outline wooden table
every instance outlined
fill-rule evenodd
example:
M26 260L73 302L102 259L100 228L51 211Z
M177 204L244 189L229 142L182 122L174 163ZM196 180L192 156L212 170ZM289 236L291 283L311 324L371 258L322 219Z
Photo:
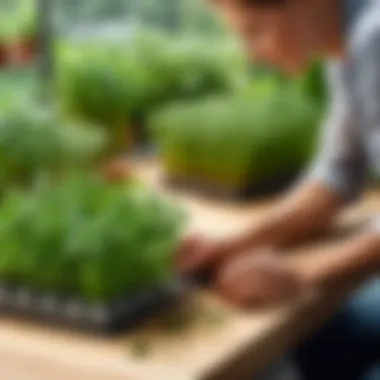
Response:
M6 380L192 380L251 379L253 373L280 356L305 334L322 322L339 304L348 290L344 288L311 300L302 300L270 310L257 310L249 312L236 311L208 292L195 293L181 308L194 311L199 316L177 331L170 331L157 322L150 323L139 331L112 339L85 336L14 321L4 318L0 318L0 378ZM214 234L231 234L259 220L261 213L268 205L221 205L207 200L169 193L184 205L191 215L191 228ZM370 192L361 204L349 212L346 220L361 220L380 208L380 193ZM155 166L148 165L141 168L142 176L155 186L159 186L156 177L158 173ZM320 258L303 250L304 265L311 265ZM314 249L319 242L310 245L309 252Z

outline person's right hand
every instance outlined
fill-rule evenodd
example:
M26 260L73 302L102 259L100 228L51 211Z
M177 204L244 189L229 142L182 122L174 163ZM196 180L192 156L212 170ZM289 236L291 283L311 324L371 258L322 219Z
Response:
M209 274L215 271L223 261L239 251L238 246L234 240L220 240L208 238L201 235L193 235L184 240L179 250L177 257L177 266L180 272L187 275L192 275Z
M239 307L251 307L270 306L277 303L288 301L303 294L311 294L310 284L304 280L305 277L299 267L292 262L287 260L286 256L268 249L260 249L253 253L248 253L237 256L226 262L220 267L219 271L215 277L215 286L217 291L233 304Z

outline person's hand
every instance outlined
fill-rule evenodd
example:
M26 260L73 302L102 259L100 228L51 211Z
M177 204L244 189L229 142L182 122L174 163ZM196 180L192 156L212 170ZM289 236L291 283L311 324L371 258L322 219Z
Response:
M177 266L180 272L184 274L191 275L207 274L214 271L221 263L224 260L237 251L237 247L232 239L231 241L224 240L213 240L200 235L195 235L189 237L184 240L179 250L177 257Z
M218 291L231 302L238 306L243 307L266 306L275 303L280 303L296 297L302 292L306 290L301 277L293 267L287 263L286 258L277 255L266 249L265 251L252 254L239 255L223 265L216 278L215 284Z

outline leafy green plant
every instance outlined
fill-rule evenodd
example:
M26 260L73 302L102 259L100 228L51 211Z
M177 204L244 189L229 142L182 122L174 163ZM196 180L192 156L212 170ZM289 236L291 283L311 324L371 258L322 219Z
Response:
M7 24L4 23L3 25L1 22L1 20L3 17L2 18L0 13L0 45L1 47L5 47L6 42L10 41L9 40L9 33L8 29Z
M101 151L104 141L102 134L96 130L81 125L69 124L59 119L53 111L26 104L26 106L10 107L8 111L0 114L0 186L3 191L13 184L28 186L32 185L41 176L59 176L73 166L82 167L86 166L93 162Z
M127 149L131 143L131 125L134 111L143 91L143 82L141 78L141 71L132 59L128 60L121 53L120 49L109 49L97 50L87 45L82 53L68 52L64 55L65 61L60 63L59 84L63 103L67 113L78 118L91 122L103 127L109 139L109 153L119 153Z
M300 77L296 82L296 83L303 92L322 105L325 105L328 97L327 83L325 73L324 66L321 62L317 61L313 62L308 72Z
M158 36L151 36L145 33L136 37L136 54L149 80L146 87L147 105L148 110L168 103L174 100L198 98L211 95L229 93L235 89L237 78L243 72L237 51L232 50L227 42L226 46L213 40L202 40L191 38L179 38L175 40Z
M58 52L59 89L67 112L105 126L113 141L125 141L125 128L137 120L145 121L146 116L155 109L178 99L195 99L216 94L226 94L234 91L241 80L244 66L236 51L227 43L223 50L220 44L202 42L190 38L174 40L167 36L145 32L137 34L128 46L113 44L99 46L93 43L61 46Z
M15 0L15 18L14 22L15 36L20 39L30 42L35 41L37 34L37 11L38 5L36 0Z
M131 182L126 186L109 185L100 177L73 174L58 186L42 185L33 192L27 194L12 192L0 207L0 240L2 247L0 258L0 280L27 286L32 288L81 297L92 302L108 302L130 293L167 281L173 273L173 254L177 244L181 229L182 214L174 207L136 183Z
M151 126L158 140L165 165L169 173L173 176L188 177L198 179L233 188L244 187L251 181L261 182L285 174L293 174L302 168L311 156L321 113L320 109L302 93L289 86L278 87L275 91L268 91L267 84L263 87L258 86L259 96L247 95L172 105L157 112L151 119Z
M9 43L9 42L13 35L13 27L14 29L13 21L14 21L8 10L0 8L0 46L4 46Z
M0 70L0 81L1 85L0 92L0 114L4 113L17 108L21 104L30 104L35 97L39 87L38 78L33 69L25 69L21 71L20 70L8 68L8 69L2 72Z

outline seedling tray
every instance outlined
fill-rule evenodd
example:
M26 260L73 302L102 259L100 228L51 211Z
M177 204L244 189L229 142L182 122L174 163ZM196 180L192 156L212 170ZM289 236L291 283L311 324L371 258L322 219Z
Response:
M72 329L99 334L115 334L136 327L147 319L170 307L182 297L184 285L177 279L153 289L149 289L122 298L114 302L101 304L90 303L78 298L36 291L28 287L0 284L0 313L12 317L30 320L34 322L60 326Z
M217 198L222 200L235 201L247 201L253 198L270 196L288 188L299 176L299 172L292 173L286 173L274 179L265 180L258 183L250 180L248 185L240 188L236 188L224 186L215 183L197 179L177 176L175 177L168 174L165 174L163 178L165 185L176 190L194 193L201 193L211 198Z

